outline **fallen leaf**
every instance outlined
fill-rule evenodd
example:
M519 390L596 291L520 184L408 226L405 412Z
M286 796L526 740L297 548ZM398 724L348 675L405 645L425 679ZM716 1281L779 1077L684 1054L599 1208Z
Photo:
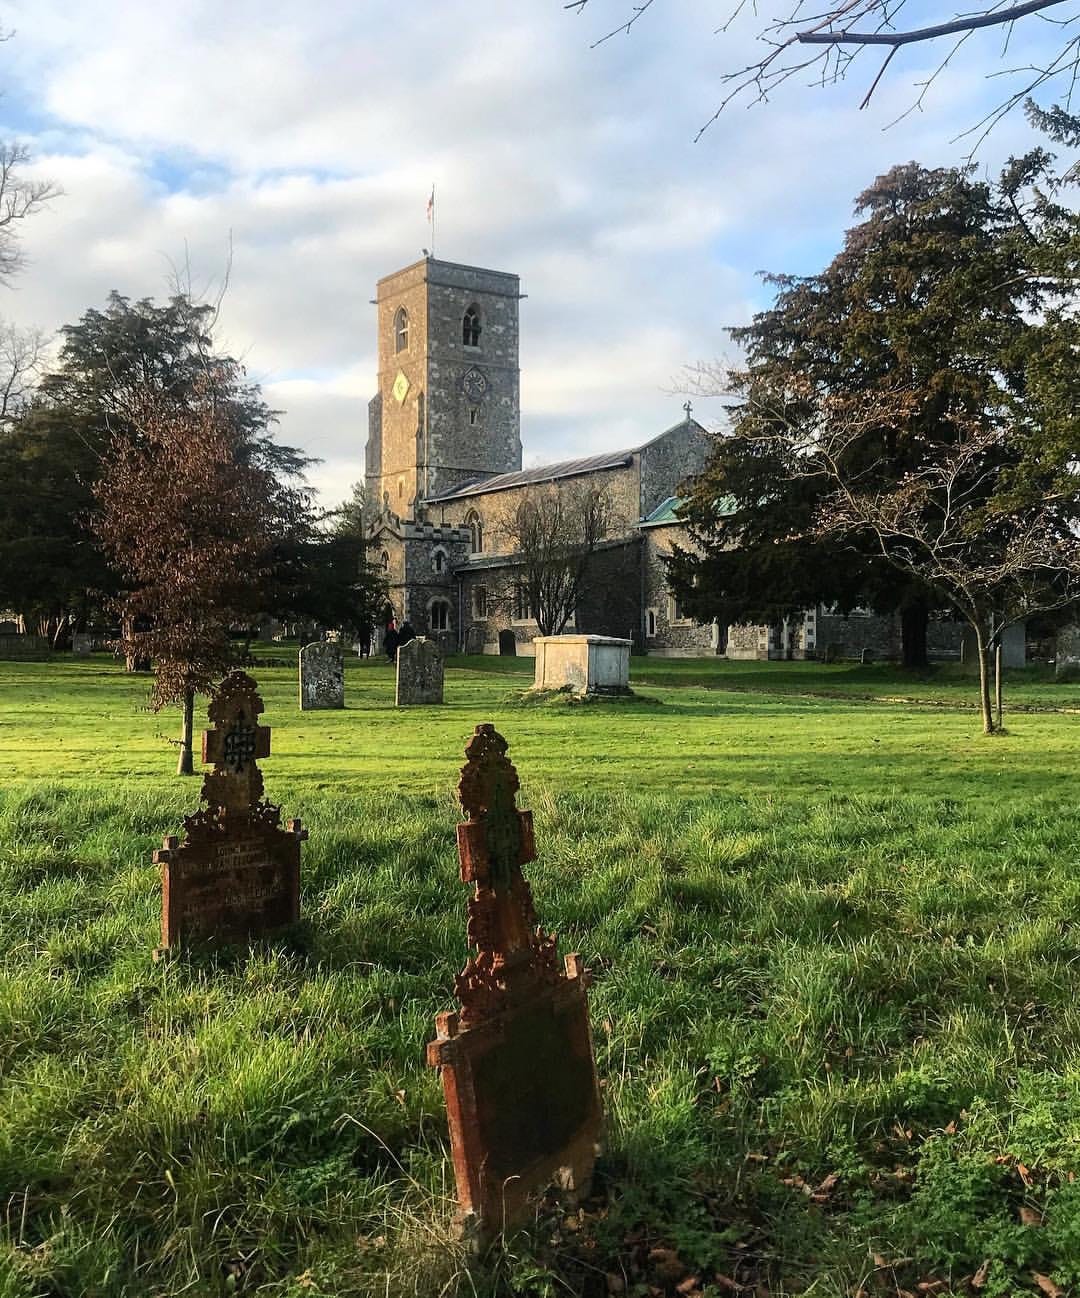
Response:
M700 1277L691 1275L676 1285L676 1292L683 1295L690 1295L696 1292L700 1291Z
M1043 1219L1042 1214L1038 1211L1025 1205L1020 1207L1019 1212L1019 1218L1022 1225L1037 1227L1043 1225Z
M985 1259L971 1279L971 1286L978 1290L985 1286L991 1263L991 1259Z
M626 1287L626 1283L622 1276L614 1273L606 1273L606 1279L607 1289L610 1294L616 1295L620 1295L624 1293Z
M1030 1186L1031 1182L1030 1169L1020 1162L1017 1162L1016 1169L1025 1186Z

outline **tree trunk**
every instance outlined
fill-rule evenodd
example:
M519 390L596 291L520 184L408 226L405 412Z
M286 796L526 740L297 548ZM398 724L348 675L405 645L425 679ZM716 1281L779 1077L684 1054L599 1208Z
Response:
M183 706L181 740L177 771L177 775L194 775L194 770L192 746L193 739L194 691L188 690L184 695Z
M927 643L928 609L925 601L920 600L903 606L901 610L901 646L903 667L909 669L924 669L929 666Z
M990 650L981 627L975 627L979 662L980 682L980 701L983 724L983 733L988 735L994 733L995 728L991 703L991 679Z
M995 648L995 692L996 714L996 724L999 731L1003 726L1003 646L1000 639Z

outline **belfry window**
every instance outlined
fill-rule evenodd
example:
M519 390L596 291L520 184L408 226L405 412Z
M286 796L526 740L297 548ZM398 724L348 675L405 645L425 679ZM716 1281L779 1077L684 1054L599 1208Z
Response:
M409 340L409 319L407 310L403 307L399 307L395 315L394 322L395 348L396 352L408 350Z
M480 343L481 325L479 312L475 306L470 306L465 313L463 318L462 333L463 345L467 347L478 347Z
M388 571L390 566L390 558L388 552L384 550L381 555L381 566L384 571Z
M474 510L470 510L465 519L465 525L470 533L470 547L473 554L483 553L483 523L478 513Z

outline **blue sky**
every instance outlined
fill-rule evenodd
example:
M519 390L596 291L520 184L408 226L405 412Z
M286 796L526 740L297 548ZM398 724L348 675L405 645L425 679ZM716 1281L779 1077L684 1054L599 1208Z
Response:
M275 0L174 0L167 8L128 0L10 0L2 17L15 36L4 44L0 131L30 144L38 171L59 181L66 193L25 228L28 268L2 308L12 322L53 332L116 289L129 296L165 296L173 268L188 264L193 288L213 290L232 248L232 270L218 334L285 413L280 435L324 460L311 477L330 503L362 475L367 403L375 381L372 295L376 278L416 259L430 238L424 207L433 181L437 189L437 255L516 272L522 276L522 426L527 464L642 442L680 417L682 367L731 353L723 331L768 301L756 271L814 271L837 250L855 195L890 165L913 158L933 166L961 160L966 146L954 140L1001 92L984 74L999 67L1000 33L975 37L919 113L883 130L910 103L935 51L911 48L898 58L867 112L856 108L875 69L869 59L848 84L822 91L795 84L767 105L728 110L695 145L692 136L718 103L720 73L748 61L761 20L750 13L719 36L731 0L658 0L629 36L588 47L629 11L623 0L591 0L582 16L564 11L562 0L448 0L413 6L379 0L315 0L305 8ZM987 170L1033 141L1016 114L978 154ZM1008 65L1031 62L1057 38L1047 23L1028 23L1015 32ZM941 6L912 3L912 21L941 19Z

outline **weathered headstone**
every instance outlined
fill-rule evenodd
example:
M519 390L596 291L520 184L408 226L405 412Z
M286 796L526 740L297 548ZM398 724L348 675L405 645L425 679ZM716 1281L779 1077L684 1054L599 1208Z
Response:
M516 656L517 652L517 644L514 632L510 629L504 629L499 631L498 639L499 653L500 656Z
M314 642L302 648L299 655L299 697L301 710L344 709L344 667L341 647L338 643Z
M204 778L201 809L185 819L183 842L170 835L152 858L162 867L161 953L193 942L243 943L299 919L299 878L301 843L308 837L299 820L289 820L282 829L279 807L262 798L263 782L256 760L270 754L270 729L257 723L264 708L254 680L239 670L225 678L209 705L209 718L215 727L203 734L203 761L214 765Z
M1056 637L1056 650L1055 657L1057 677L1072 679L1080 678L1080 624L1072 623L1059 628Z
M526 1218L531 1200L552 1186L583 1193L591 1176L603 1122L586 1000L587 976L578 955L566 955L564 968L558 960L555 937L539 928L529 886L520 866L535 858L532 813L516 808L517 772L506 756L508 743L489 725L480 725L468 745L458 793L468 819L457 827L462 882L475 885L468 907L468 940L473 952L454 985L461 1009L436 1016L437 1038L428 1045L428 1063L441 1068L463 1227L483 1239Z
M72 652L74 657L83 657L91 654L94 647L94 638L88 634L77 633L72 635Z
M396 692L396 706L443 703L444 683L444 660L442 652L436 641L422 637L418 637L401 646L397 653Z

